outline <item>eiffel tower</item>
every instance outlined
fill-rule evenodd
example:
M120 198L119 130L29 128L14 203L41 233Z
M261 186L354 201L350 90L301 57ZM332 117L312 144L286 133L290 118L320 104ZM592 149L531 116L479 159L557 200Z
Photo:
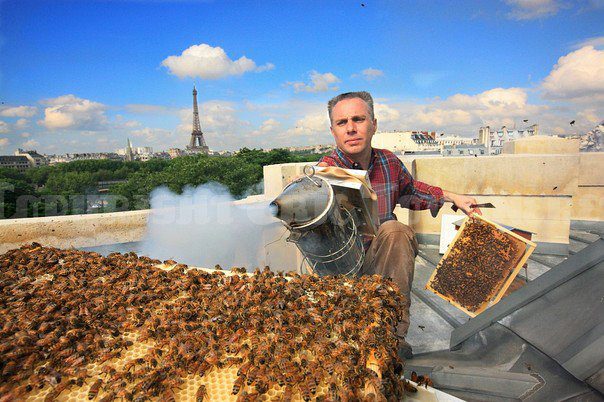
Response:
M188 153L202 153L207 154L209 153L209 149L206 143L201 130L197 100L197 91L194 85L193 92L193 128L189 145L186 148Z

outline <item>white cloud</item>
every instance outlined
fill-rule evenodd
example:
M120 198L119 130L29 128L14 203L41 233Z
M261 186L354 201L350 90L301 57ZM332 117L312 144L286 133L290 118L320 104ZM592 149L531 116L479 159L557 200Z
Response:
M5 121L0 121L0 134L4 134L10 132L8 123L4 122Z
M143 138L146 143L157 143L171 136L171 131L159 128L152 128L146 127L144 128L130 131L130 134L136 137Z
M378 121L378 127L383 123L395 122L399 120L400 116L400 112L384 103L374 103L374 112L375 116Z
M259 127L259 131L264 132L269 132L274 131L280 127L281 126L280 122L272 118L266 120L262 122L261 126Z
M94 131L100 129L106 125L108 121L105 114L106 106L100 103L80 98L70 94L54 98L41 101L41 103L48 106L44 109L45 118L37 123L51 130L60 129L78 129Z
M597 49L604 47L604 36L600 36L598 37L594 37L578 42L574 45L573 44L573 49L577 50L587 46L591 46Z
M28 127L29 123L29 121L28 120L24 118L19 118L15 123L15 128L20 130L25 128Z
M243 56L236 60L232 60L221 47L213 47L205 43L198 45L194 45L184 50L180 56L170 56L163 60L161 64L169 69L170 73L182 78L189 77L193 78L198 77L205 79L217 79L233 75L241 75L250 71L260 72L270 70L274 68L274 64L268 63L262 66L257 66L255 62L247 57Z
M30 137L31 134L27 132L24 132L19 135L23 138L27 138Z
M592 109L586 109L578 113L579 120L587 121L589 123L594 125L604 121L604 112L600 111L598 114L598 111L594 108L590 108Z
M563 6L561 2L557 0L506 0L506 3L512 7L512 10L508 13L508 17L518 20L529 20L549 17L556 14Z
M35 148L40 145L36 140L32 139L22 143L22 148L27 149L31 149Z
M543 81L541 88L546 98L583 101L592 101L596 99L604 100L604 50L598 50L591 46L587 46L572 52L560 58L550 73Z
M286 85L292 86L296 93L301 92L319 92L332 91L339 90L337 86L329 86L342 81L331 72L324 73L320 73L314 70L310 71L310 83L306 84L303 82L287 82Z
M0 147L4 148L5 147L10 143L9 139L7 138L0 138Z
M139 104L129 104L125 106L127 112L135 114L173 114L178 113L178 109L165 106L161 105Z
M370 81L383 76L384 74L382 70L371 68L367 68L361 72L363 76L366 80Z
M37 108L30 106L18 106L14 107L10 107L4 108L0 110L0 116L7 117L31 117L37 113Z
M444 99L437 98L428 100L424 103L411 102L397 103L383 100L375 105L378 127L380 131L399 130L437 130L456 134L474 136L480 126L487 125L494 127L523 125L523 119L528 119L530 123L548 123L552 118L549 106L531 104L528 100L527 91L521 88L496 88L476 94L456 94Z

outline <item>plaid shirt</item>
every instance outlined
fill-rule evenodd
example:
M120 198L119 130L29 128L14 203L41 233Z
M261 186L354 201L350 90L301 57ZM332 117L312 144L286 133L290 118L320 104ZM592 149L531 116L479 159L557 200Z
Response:
M372 148L372 152L368 172L371 185L378 198L378 210L380 223L390 220L397 220L393 212L396 205L413 210L421 210L430 209L433 218L437 215L444 202L444 198L442 189L413 179L413 178L400 159L388 150ZM320 162L324 162L331 166L352 169L363 169L358 163L352 161L337 147L332 154L321 158Z

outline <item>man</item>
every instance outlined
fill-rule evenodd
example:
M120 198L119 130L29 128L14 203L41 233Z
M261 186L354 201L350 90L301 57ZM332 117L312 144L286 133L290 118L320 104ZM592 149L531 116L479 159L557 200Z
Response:
M407 299L406 314L397 328L397 334L400 339L399 356L409 359L413 356L411 346L404 340L409 326L409 316L410 294L414 271L414 262L419 248L413 230L408 226L397 221L393 211L396 205L414 210L430 209L434 218L444 202L452 202L466 214L480 211L470 207L477 202L473 197L458 194L414 180L402 162L391 151L372 148L371 140L377 129L377 121L374 116L373 100L369 92L351 92L336 96L328 102L328 110L330 121L330 129L336 144L334 152L319 161L318 166L337 166L342 168L367 170L371 184L378 197L378 208L380 224L376 237L366 247L366 256L360 275L378 274L394 279Z

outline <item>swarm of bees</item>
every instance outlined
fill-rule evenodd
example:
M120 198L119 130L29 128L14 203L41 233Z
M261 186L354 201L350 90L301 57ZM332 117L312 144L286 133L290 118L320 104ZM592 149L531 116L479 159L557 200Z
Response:
M475 218L471 218L466 224L460 237L453 246L446 258L441 259L436 274L431 284L432 288L442 294L451 298L470 311L476 311L486 302L490 301L490 299L503 283L520 259L526 247L522 242L505 235L493 226Z
M399 377L404 364L397 355L396 325L402 317L405 301L394 282L379 276L367 276L357 280L344 277L315 277L271 272L268 267L247 275L241 267L230 273L201 271L179 263L169 271L156 268L160 261L130 253L104 256L97 253L43 247L35 243L0 256L0 389L0 400L19 400L47 389L45 400L54 400L76 389L84 388L88 400L176 400L185 378L203 378L214 371L237 369L237 375L230 387L232 399L241 400L269 400L269 395L280 400L383 401L401 399L408 385ZM126 361L120 360L135 343L150 345L144 354ZM196 387L194 399L200 401L213 399L209 389L202 383Z

